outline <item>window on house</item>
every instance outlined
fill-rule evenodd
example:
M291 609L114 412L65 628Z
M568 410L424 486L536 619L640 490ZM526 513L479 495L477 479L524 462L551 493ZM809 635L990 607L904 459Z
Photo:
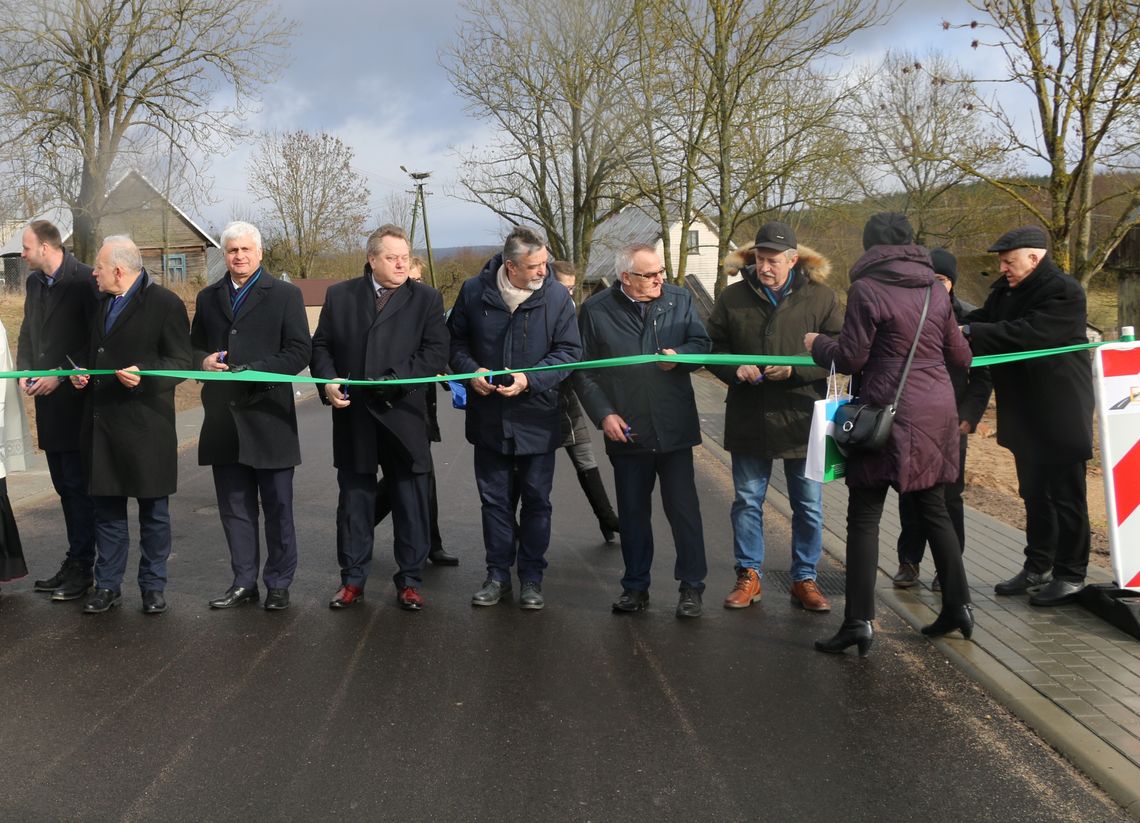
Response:
M689 254L700 254L700 247L699 230L690 230L688 233L687 248Z
M185 254L170 254L168 255L163 255L163 271L164 275L168 281L185 281L187 277L187 266Z

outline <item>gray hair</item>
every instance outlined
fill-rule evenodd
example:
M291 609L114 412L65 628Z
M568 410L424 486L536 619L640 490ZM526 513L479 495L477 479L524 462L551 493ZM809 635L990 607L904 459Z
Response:
M546 247L545 239L536 231L524 226L516 226L505 239L502 255L504 261L517 262L521 257L528 256Z
M644 243L635 243L624 246L618 250L615 259L615 264L616 272L619 276L623 272L627 272L631 270L633 266L633 258L637 253L644 252L649 252L656 256L657 252L655 247Z
M226 225L221 234L220 241L223 251L229 241L238 239L247 236L252 238L258 250L263 250L261 232L253 224L243 221L232 221Z
M378 257L382 249L381 245L384 238L391 237L404 240L407 244L408 240L407 235L403 228L394 224L384 224L378 228L371 234L367 240L366 251L366 256L371 257Z
M119 268L131 274L138 274L143 268L142 255L134 241L127 235L114 235L104 238L103 245L108 251L108 262L111 266Z

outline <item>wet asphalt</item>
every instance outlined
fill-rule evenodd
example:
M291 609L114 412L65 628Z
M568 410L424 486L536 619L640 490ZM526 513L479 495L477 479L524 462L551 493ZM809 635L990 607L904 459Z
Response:
M31 578L51 575L62 557L63 523L52 501L17 512L31 574L0 592L0 820L528 820L1019 821L1127 820L1121 810L891 613L880 610L879 634L870 657L819 655L811 642L836 630L842 613L841 591L829 616L793 609L786 594L789 524L768 513L768 575L762 603L733 612L719 606L733 579L730 523L731 479L722 464L698 450L698 483L711 571L701 620L676 620L670 536L657 500L657 550L650 610L637 616L611 614L621 572L620 550L603 542L565 454L559 457L544 612L523 612L513 602L475 609L469 599L484 577L478 503L460 413L441 408L444 442L435 446L443 539L462 565L426 570L424 612L403 613L394 602L389 526L377 531L376 561L363 605L341 613L326 606L338 583L334 536L336 488L327 408L306 401L299 406L305 463L296 474L296 516L302 554L290 610L273 614L252 606L214 613L205 605L232 582L209 471L197 465L193 448L181 460L180 491L172 500L174 539L165 616L143 616L130 570L122 608L101 616L81 615L82 602L54 603L31 590ZM596 444L611 495L613 475ZM829 581L843 572L825 559Z

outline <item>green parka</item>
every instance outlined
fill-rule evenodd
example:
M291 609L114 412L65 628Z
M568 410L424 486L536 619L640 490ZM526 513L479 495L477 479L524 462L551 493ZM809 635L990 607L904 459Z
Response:
M843 324L843 312L835 293L825 284L831 268L828 259L802 244L798 248L799 260L790 274L793 289L775 306L764 293L755 274L754 255L750 247L735 253L726 260L726 269L740 269L742 280L725 288L713 308L708 325L714 353L786 356L806 355L802 339L807 331L837 336ZM766 380L754 385L737 381L735 366L714 366L709 369L727 385L724 449L764 458L805 458L814 404L826 391L827 371L816 366L794 366L789 380Z

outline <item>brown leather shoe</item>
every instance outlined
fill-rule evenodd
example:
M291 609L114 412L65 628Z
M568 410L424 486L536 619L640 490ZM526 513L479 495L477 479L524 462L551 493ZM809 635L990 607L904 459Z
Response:
M761 600L762 594L761 580L758 574L754 569L742 569L737 570L737 580L735 585L724 601L724 608L745 608Z
M807 579L793 582L791 588L791 601L793 605L799 605L805 610L817 612L829 612L831 608L830 604L820 591L814 579Z

